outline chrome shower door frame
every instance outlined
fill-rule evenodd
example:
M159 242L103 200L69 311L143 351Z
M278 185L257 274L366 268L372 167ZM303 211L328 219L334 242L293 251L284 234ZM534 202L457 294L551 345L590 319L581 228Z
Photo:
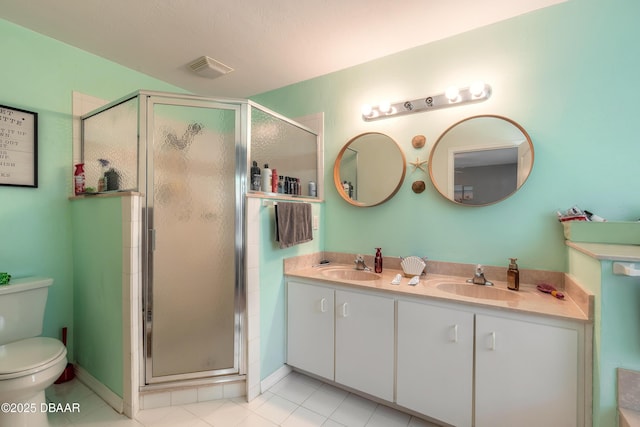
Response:
M139 189L144 193L142 219L142 325L142 339L141 384L146 386L172 382L191 382L196 381L215 382L236 379L246 374L246 352L244 335L246 302L245 293L245 261L244 257L245 233L244 227L247 157L248 111L246 102L238 100L226 100L210 99L194 96L147 92L140 92L139 145ZM152 296L154 279L153 265L155 242L154 205L154 109L156 105L164 105L231 110L235 111L235 180L234 193L235 205L234 248L235 270L234 299L235 304L234 347L233 367L222 369L158 376L153 376L153 357L152 350L154 310Z

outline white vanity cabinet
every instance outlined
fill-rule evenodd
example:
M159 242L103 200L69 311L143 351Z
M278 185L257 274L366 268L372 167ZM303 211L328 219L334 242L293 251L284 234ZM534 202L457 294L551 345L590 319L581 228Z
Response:
M456 426L472 426L474 323L474 313L450 308L401 300L398 302L397 349L397 404Z
M545 426L573 427L578 425L579 377L580 362L578 349L579 341L578 330L569 326L546 324L476 314L476 343L475 400L475 427Z
M326 287L296 282L289 282L287 290L287 338L287 363L301 369L330 380L334 380L334 290Z
M584 422L579 414L579 403L581 398L579 373L584 369L579 349L582 340L581 325L534 316L509 314L493 316L489 310L462 309L450 304L432 304L401 300L398 302L397 347L397 404L455 426L495 427L540 426L576 427Z
M387 298L360 292L337 290L330 287L289 280L287 290L288 325L287 340L287 364L386 400L393 401L394 383L395 331L395 302L393 298Z
M585 343L590 339L590 324L580 321L493 308L477 304L468 304L319 283L296 281L288 281L288 364L295 367L388 402L453 426L470 427L502 427L525 426L584 427L589 424L590 356Z
M335 366L335 381L339 383L392 402L394 395L395 313L395 299L351 291L336 290Z

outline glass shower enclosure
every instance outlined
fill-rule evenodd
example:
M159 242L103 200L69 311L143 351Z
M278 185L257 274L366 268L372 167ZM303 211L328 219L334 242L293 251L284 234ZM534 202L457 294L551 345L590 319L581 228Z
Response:
M254 112L257 122L263 123L265 114L289 127L301 129L247 100L224 100L158 92L138 91L82 117L83 157L87 186L96 187L107 176L100 189L104 192L137 191L143 194L141 243L142 289L143 306L141 312L143 329L140 333L143 358L142 362L141 385L214 378L238 377L245 374L245 270L244 202L247 191L247 169ZM315 141L316 135L304 130Z

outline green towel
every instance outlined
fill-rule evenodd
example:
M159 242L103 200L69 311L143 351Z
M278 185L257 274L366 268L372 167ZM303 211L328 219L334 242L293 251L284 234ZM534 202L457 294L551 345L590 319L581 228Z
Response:
M5 272L1 272L0 275L0 285L5 285L9 284L10 278L11 280L11 275Z

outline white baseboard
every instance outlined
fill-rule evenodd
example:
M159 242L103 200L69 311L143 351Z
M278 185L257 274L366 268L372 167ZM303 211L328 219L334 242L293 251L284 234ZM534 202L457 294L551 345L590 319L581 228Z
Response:
M289 374L293 369L287 365L283 365L283 366L267 377L261 381L260 385L261 387L261 393L263 393Z
M94 377L87 371L75 363L74 368L75 374L78 379L95 393L115 410L119 413L123 413L123 399L107 387Z

